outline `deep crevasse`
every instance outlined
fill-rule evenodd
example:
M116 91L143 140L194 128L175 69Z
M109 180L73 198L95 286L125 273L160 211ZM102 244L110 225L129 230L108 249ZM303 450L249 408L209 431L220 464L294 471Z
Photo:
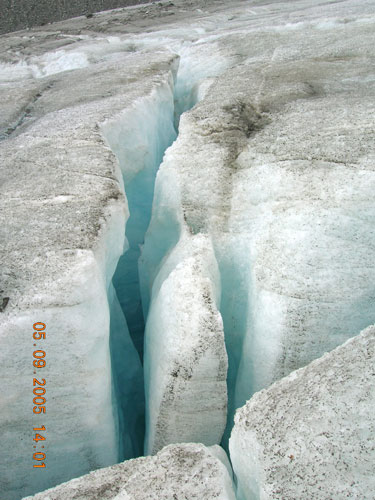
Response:
M271 115L264 117L257 111L248 77L259 83L249 68L241 68L236 76L228 73L212 86L203 103L182 117L179 137L165 157L157 177L153 214L142 256L142 290L145 308L151 294L150 317L146 329L146 391L149 396L147 450L152 452L177 438L193 441L197 439L208 445L220 441L223 422L226 418L226 394L222 387L222 365L226 363L223 343L209 358L207 373L201 370L200 361L205 354L210 331L216 331L215 339L222 338L222 326L212 321L212 316L220 311L224 324L226 347L229 359L228 382L228 419L223 445L227 446L235 411L253 394L332 349L373 322L373 280L363 280L363 271L354 265L355 252L348 252L349 244L366 261L370 246L358 246L355 232L347 232L347 212L360 214L361 226L354 226L370 240L365 201L344 190L349 175L359 194L369 189L347 166L326 165L329 146L321 138L322 163L312 169L306 169L306 160L292 158L288 164L284 158L290 154L286 141L277 142L281 124ZM319 102L306 97L303 86L294 103L299 115L308 109L316 122L325 127L327 117ZM299 137L299 120L290 120L286 106L285 126L290 126L288 140L306 141L306 137ZM264 99L272 99L286 90L276 82ZM198 379L213 385L211 391L194 391ZM165 343L154 339L154 332L164 332ZM184 419L188 413L195 425L187 426ZM335 208L327 215L326 199ZM201 280L206 280L207 291L202 293ZM193 338L198 330L201 334L200 343ZM213 315L209 317L207 303L213 307ZM274 144L275 152L268 152L269 144ZM333 184L339 187L337 192L329 190ZM321 174L327 181L322 187ZM175 315L174 324L168 313ZM344 118L340 126L348 126ZM208 301L199 301L204 294Z
M182 49L182 58L180 62L176 57L167 80L157 83L150 95L137 101L128 109L115 119L106 122L102 127L103 135L118 159L123 179L129 210L129 217L126 224L126 233L127 247L119 261L108 292L111 311L111 335L110 339L113 380L113 399L118 418L119 460L126 459L141 455L143 451L144 425L144 381L142 367L144 332L144 318L147 317L148 305L147 297L141 298L138 268L138 261L151 216L155 178L165 151L176 139L180 115L194 105L200 98L209 84L205 78L212 73L216 73L221 66L208 67L202 63L198 64L200 70L191 75L189 63L189 50ZM177 241L177 237L158 238L163 248L159 253L157 244L152 250L153 258L160 259L167 251L162 245L173 246ZM168 231L173 234L173 225L167 220Z
M145 453L154 453L169 443L194 441L210 445L221 443L227 417L227 378L228 360L224 338L223 324L220 312L221 281L211 236L198 231L196 236L185 223L181 208L182 204L178 175L172 173L184 163L175 156L178 140L173 147L168 149L158 172L151 224L147 232L147 243L143 248L139 267L143 309L147 321L145 335L145 368L146 424ZM191 55L190 48L185 48L176 85L176 123L179 123L180 114L191 107L203 97L213 82L209 77L222 73L230 64L229 59L212 56L198 58ZM183 123L181 133L187 134Z
M144 404L143 373L141 361L143 341L143 317L139 291L137 262L144 233L147 228L150 216L155 175L165 149L174 140L176 133L173 124L174 114L173 91L173 79L177 70L174 65L167 80L158 83L149 96L136 102L117 119L105 123L101 129L111 149L117 156L124 182L130 215L126 225L126 235L128 246L118 263L110 290L111 318L111 332L110 339L114 392L113 399L118 411L119 460L128 459L142 454L144 429Z

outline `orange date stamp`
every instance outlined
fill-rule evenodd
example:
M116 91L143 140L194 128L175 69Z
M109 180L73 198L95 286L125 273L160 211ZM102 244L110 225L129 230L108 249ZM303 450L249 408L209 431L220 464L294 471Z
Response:
M46 365L46 352L43 344L35 343L32 345L38 349L33 351L33 359L34 375L37 375L33 379L33 414L46 414L46 379L42 378L43 374L42 370ZM46 431L46 427L43 425L39 427L33 427L35 434L33 440L36 444L34 446L33 460L39 462L33 465L34 468L46 468L46 463L42 461L46 459L45 446L46 437L39 433L37 433ZM41 322L33 323L33 338L35 342L43 342L46 338L46 325Z

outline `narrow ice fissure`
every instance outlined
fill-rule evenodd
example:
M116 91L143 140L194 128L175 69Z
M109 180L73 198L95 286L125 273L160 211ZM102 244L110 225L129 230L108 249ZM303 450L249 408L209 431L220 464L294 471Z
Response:
M251 391L252 381L248 379L248 385L245 392L247 396L243 401L243 393L239 394L238 387L238 376L241 360L244 340L248 329L249 313L249 291L250 287L248 275L240 264L241 258L239 254L242 250L241 245L237 242L238 248L227 249L223 251L216 250L216 255L219 267L221 282L221 291L220 312L223 320L224 328L226 349L228 356L228 371L227 380L228 400L227 421L221 444L224 449L229 452L228 445L230 436L234 423L234 416L237 409L245 403L248 398Z
M197 74L191 75L183 60L183 69L172 68L173 80L160 82L150 95L137 102L134 107L111 127L103 131L109 145L118 158L123 177L126 196L128 201L129 215L125 230L128 247L119 260L109 293L109 300L111 307L111 329L110 342L112 363L114 412L117 413L119 461L143 455L145 436L145 389L151 374L145 373L142 365L145 328L149 305L149 298L144 281L144 275L140 277L138 264L146 233L150 223L153 203L159 204L158 193L154 194L155 179L166 150L177 139L180 116L198 102L200 95L199 86L209 74L200 79ZM248 286L235 263L238 256L232 248L217 253L222 290L221 304L219 308L224 324L225 340L229 361L227 384L228 390L228 407L227 426L221 443L228 453L228 440L232 428L234 412L238 406L235 391L243 341L246 331ZM148 233L148 246L146 259L153 269L158 269L161 262L177 243L180 236L179 224L175 220L176 215L168 212L158 219L158 229L154 242L153 235Z
M125 189L130 214L126 226L125 234L129 245L128 249L120 259L113 279L113 283L117 293L121 307L124 313L132 340L141 359L143 358L143 338L145 323L143 315L139 283L138 262L141 246L144 242L144 237L150 221L153 196L155 179L158 168L162 161L164 152L172 143L175 139L177 134L172 126L174 116L170 116L171 108L165 108L166 113L163 117L164 110L159 110L160 114L159 118L149 127L142 123L139 130L139 141L135 148L133 162L142 162L142 166L138 174L129 182L125 182Z
M119 461L143 455L143 446L145 430L145 408L143 362L143 348L145 324L139 280L138 263L146 231L150 223L156 175L166 150L177 138L180 115L195 105L198 97L193 84L181 79L176 68L172 67L170 81L160 82L150 95L138 101L132 109L121 118L103 129L103 134L119 162L122 173L129 212L125 233L128 247L120 258L109 291L109 300L111 311L110 340L113 386L114 411L118 429Z

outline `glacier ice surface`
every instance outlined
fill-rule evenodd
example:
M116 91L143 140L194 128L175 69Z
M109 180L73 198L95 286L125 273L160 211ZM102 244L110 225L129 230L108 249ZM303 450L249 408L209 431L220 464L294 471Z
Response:
M187 233L209 235L219 268L222 294L219 307L223 319L228 361L228 422L223 444L228 440L236 408L243 405L252 394L339 345L374 321L374 211L372 196L375 180L371 163L373 133L369 111L373 109L374 86L352 78L361 70L363 78L373 59L367 44L362 43L363 36L373 39L371 29L356 21L322 31L316 23L317 11L308 5L306 15L312 21L307 36L305 26L296 24L292 29L279 27L281 38L276 41L272 27L218 37L215 42L226 46L226 50L242 54L244 63L217 76L207 91L204 99L181 118L178 139L168 151L156 179L153 213L146 239L141 264L147 272L141 282L147 308L147 293L162 287L160 281L167 280L168 259ZM352 64L344 63L349 45L353 57ZM355 53L363 61L357 63Z
M0 122L4 219L0 228L4 245L1 289L11 298L0 323L1 359L8 391L1 403L1 423L10 465L1 465L2 491L13 499L125 457L140 453L142 445L143 391L141 361L143 319L148 317L146 341L147 447L154 450L171 440L199 440L219 443L228 410L223 446L227 445L235 411L255 392L307 364L374 322L374 272L373 75L374 15L371 1L267 3L231 2L230 6L196 0L197 9L187 11L179 0L175 6L149 5L150 20L146 20L142 8L98 15L94 23L83 18L1 38L0 89L3 104ZM47 372L51 389L51 409L46 418L50 435L49 467L44 476L31 476L29 454L30 398L25 389L30 379L29 326L43 315L52 333ZM178 126L179 138L166 152L153 189L154 177L165 148L175 137ZM131 247L124 252L124 226L128 216L125 190L131 211L126 233ZM156 372L160 384L154 392L151 368L163 360L163 367ZM137 261L153 203L152 214L137 272ZM207 419L199 410L202 396L207 404ZM118 260L123 253L113 287L110 282ZM74 384L64 376L67 370L78 377ZM188 302L192 315L175 306ZM186 425L190 409L197 425ZM178 78L173 83L178 53L180 57ZM190 323L198 326L190 337L186 328ZM166 338L176 343L161 350ZM196 294L189 292L188 283L196 285ZM228 358L227 389L224 381ZM198 101L193 110L178 117ZM211 333L216 341L208 346Z

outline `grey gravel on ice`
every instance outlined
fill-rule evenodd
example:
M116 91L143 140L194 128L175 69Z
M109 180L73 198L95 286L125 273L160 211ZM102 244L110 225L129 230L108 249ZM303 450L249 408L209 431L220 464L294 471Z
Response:
M239 483L239 499L282 500L339 500L347 498L359 500L374 500L375 487L375 326L370 326L359 335L305 367L292 373L267 389L255 394L236 414L234 427L230 441L231 460Z

